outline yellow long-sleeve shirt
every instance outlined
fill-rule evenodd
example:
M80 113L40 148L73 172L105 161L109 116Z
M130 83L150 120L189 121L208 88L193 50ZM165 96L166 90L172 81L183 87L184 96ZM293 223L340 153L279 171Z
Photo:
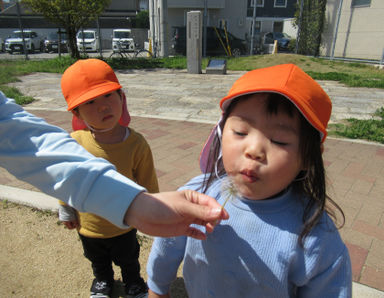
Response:
M104 158L116 166L118 172L134 181L145 188L150 192L159 192L158 183L153 161L151 149L145 139L141 134L130 128L130 134L128 138L120 143L112 144L103 144L96 141L93 137L90 131L84 130L79 130L72 133L71 136L90 153L97 157ZM105 219L95 214L89 213L78 212L78 218L80 226L78 232L86 237L101 238L111 238L128 232L132 229L122 229L114 225Z

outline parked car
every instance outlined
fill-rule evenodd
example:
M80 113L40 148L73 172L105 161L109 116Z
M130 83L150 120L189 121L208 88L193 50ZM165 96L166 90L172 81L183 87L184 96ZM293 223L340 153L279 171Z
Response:
M92 30L84 30L78 32L76 37L77 41L77 46L80 51L91 51L95 52L99 50L99 38L96 31Z
M291 38L288 34L280 32L269 32L264 35L264 44L273 44L275 40L277 40L278 48L278 50L283 51L288 51L289 41L290 43Z
M131 52L135 51L136 48L133 36L132 37L131 29L115 29L113 30L112 39L112 48L113 52L117 52L122 51L127 52Z
M225 32L223 29L212 27L207 27L207 38L206 55L209 56L227 55L226 51L221 42L219 38L220 37L226 48L226 37ZM176 54L186 55L186 27L174 27L174 32L172 40L172 47ZM247 53L247 44L245 40L240 39L236 37L231 33L227 32L228 40L231 52L233 56L239 56ZM204 35L204 29L203 32Z
M0 52L4 52L5 50L5 43L3 39L4 38L0 38Z
M22 32L20 30L16 30L18 31L15 31L6 39L5 44L5 49L8 53L12 54L15 52L24 52L23 45L23 35L24 37L25 44L28 51L28 52L33 53L37 50L42 51L43 49L43 38L38 35L35 31L28 30L24 30L22 36Z
M53 32L49 34L48 35L44 41L44 52L58 52L59 48L58 46L59 44L59 35L57 32ZM61 34L60 37L60 52L68 52L68 40L66 34Z

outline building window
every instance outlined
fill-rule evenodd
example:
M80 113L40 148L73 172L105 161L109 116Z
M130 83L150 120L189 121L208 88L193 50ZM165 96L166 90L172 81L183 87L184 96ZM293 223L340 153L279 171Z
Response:
M256 7L264 7L264 0L249 0L247 2L247 17L253 17L253 13L254 3L256 1Z
M274 0L274 7L286 7L287 5L287 0Z
M370 6L371 2L371 0L352 0L351 5L351 7L357 7L366 6Z

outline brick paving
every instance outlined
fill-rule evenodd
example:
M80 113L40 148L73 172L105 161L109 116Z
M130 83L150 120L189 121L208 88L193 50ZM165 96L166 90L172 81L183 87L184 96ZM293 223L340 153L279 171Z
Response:
M185 70L126 70L117 71L117 75L127 94L128 104L132 119L131 125L145 136L152 149L161 191L174 190L199 173L198 159L201 148L213 125L219 117L218 99L225 95L235 80L245 72L232 72L225 75L187 74ZM346 217L345 225L340 231L351 255L353 275L353 280L357 283L382 291L370 297L384 297L384 146L375 144L345 140L328 138L325 144L324 161L327 172L329 194L342 208ZM59 74L38 73L20 77L20 81L10 84L26 95L32 96L38 100L27 106L27 110L66 130L70 130L71 114L66 111L66 104L61 94ZM331 122L351 117L368 120L377 108L384 106L384 89L348 88L336 82L321 81L320 84L331 97L333 105ZM0 184L30 190L37 190L32 186L16 179L0 167ZM365 293L357 297L368 297Z
M340 230L342 237L346 243L351 256L354 281L384 292L384 152L384 147L379 145L354 142L329 138L325 144L324 158L327 172L330 194L333 199L342 206L346 219L345 226ZM161 191L175 190L194 176L199 174L198 157L201 149L213 125L211 124L134 116L130 126L143 134L152 148ZM40 110L33 110L34 114L46 119L50 123L57 125L69 131L71 114L67 112ZM17 180L0 167L0 184L32 190L36 190L32 186Z

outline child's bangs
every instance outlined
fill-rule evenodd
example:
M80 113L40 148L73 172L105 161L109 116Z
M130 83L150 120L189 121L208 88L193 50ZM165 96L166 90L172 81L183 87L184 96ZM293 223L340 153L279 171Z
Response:
M276 115L279 112L283 112L290 116L290 117L294 117L295 113L299 112L294 104L288 99L284 96L280 94L276 93L269 93L268 100L266 108L268 114L272 114Z

